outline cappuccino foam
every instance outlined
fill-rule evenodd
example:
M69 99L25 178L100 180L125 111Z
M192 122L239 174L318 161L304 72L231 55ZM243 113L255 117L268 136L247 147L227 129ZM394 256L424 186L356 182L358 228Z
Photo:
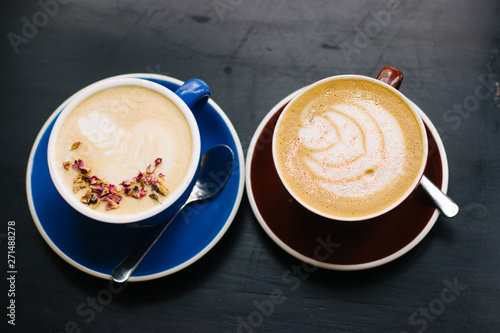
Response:
M419 174L424 152L423 140L418 121L411 109L400 97L390 90L368 80L338 79L331 81L327 81L312 88L290 104L277 128L276 141L277 164L284 181L294 194L313 208L328 215L343 217L361 217L384 210L404 195Z
M73 169L65 170L62 162L81 159L86 167L91 168L91 174L117 186L124 181L129 180L138 175L139 171L144 172L150 164L153 170L156 158L163 158L155 173L164 175L165 185L171 193L180 185L189 167L192 151L192 140L190 127L181 110L165 96L151 89L134 86L120 86L103 90L91 96L78 105L66 118L58 134L56 142L55 157L59 166L58 173L70 193L73 193L73 182L77 174ZM104 213L117 215L134 214L151 208L160 203L148 197L138 199L124 196L118 209L105 211L105 204L99 204L96 209ZM85 193L83 189L73 195L79 201ZM78 149L70 150L74 142L82 142ZM167 196L158 195L159 202L165 200Z

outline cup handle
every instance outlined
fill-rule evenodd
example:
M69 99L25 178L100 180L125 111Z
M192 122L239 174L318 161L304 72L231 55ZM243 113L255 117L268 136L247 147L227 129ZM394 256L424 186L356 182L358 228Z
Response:
M399 90L399 88L402 82L403 78L403 73L397 69L393 67L389 66L385 66L380 72L378 76L377 75L377 79L393 87L394 88Z
M446 216L450 218L455 216L458 213L459 209L458 205L449 197L444 193L423 174L420 184L425 191L429 196L438 210ZM399 90L401 84L403 79L403 73L394 67L386 66L380 72L377 79Z
M203 80L199 79L190 79L175 91L175 94L179 96L186 104L190 108L201 108L208 100L210 96L211 92L209 86Z

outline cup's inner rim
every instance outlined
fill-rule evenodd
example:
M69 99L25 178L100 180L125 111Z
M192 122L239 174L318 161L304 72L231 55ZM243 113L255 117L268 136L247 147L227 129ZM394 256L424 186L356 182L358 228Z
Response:
M179 199L189 186L193 179L196 173L201 155L201 140L197 123L195 118L191 110L182 100L179 96L169 89L159 84L149 80L140 78L130 78L111 78L96 82L76 92L70 99L67 105L63 107L56 120L49 136L47 155L49 171L51 179L57 190L64 200L80 213L96 220L104 222L119 224L125 223L138 222L149 218L168 208ZM138 86L158 92L173 102L182 112L190 128L192 140L192 149L191 162L185 175L180 184L162 203L146 210L132 214L122 215L112 215L93 210L77 201L73 196L66 188L62 182L56 169L55 152L55 146L59 131L69 114L79 105L88 98L103 90L122 86Z
M300 89L283 107L273 130L272 145L273 164L283 185L291 196L304 207L316 214L331 220L352 222L370 220L391 211L405 201L418 186L424 174L427 163L429 150L428 149L428 140L426 126L417 109L412 104L408 98L397 89L375 78L354 74L342 74L324 78ZM288 185L283 179L282 174L275 157L276 153L277 130L281 123L285 113L289 110L290 106L299 98L312 88L323 83L331 81L341 80L342 79L356 79L369 81L389 90L396 94L410 109L413 113L419 125L421 135L423 143L423 152L418 173L408 190L397 200L393 204L378 212L366 215L355 217L349 217L327 214L311 206L300 198Z

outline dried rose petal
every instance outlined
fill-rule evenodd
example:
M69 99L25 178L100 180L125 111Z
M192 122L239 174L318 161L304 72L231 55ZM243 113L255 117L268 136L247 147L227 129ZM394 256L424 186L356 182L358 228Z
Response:
M102 182L98 177L94 176L93 176L89 179L89 183L90 185L101 184Z
M73 165L72 166L73 169L78 171L83 174L89 174L91 170L90 168L84 167L84 164L82 160L80 159L76 160L75 160Z
M139 172L139 173L135 178L136 181L140 181L143 177L143 173L141 172Z
M124 187L124 194L128 196L130 196L133 191L133 188L131 187Z
M90 173L91 169L86 167L81 167L79 171L83 174L86 175Z
M65 170L69 170L69 167L70 169L72 163L69 161L65 162L63 162L63 166Z
M114 194L118 193L118 190L116 186L112 184L111 183L108 187L109 192L113 194Z
M73 165L73 169L78 170L84 166L84 164L82 160L80 159L76 160L75 160Z
M156 181L154 175L147 175L148 176L144 177L144 180L143 181L145 185L151 186L152 184L156 183Z
M162 163L162 159L158 157L155 161L155 168L151 171L152 165L147 166L145 173L139 171L138 175L130 180L125 180L120 183L120 188L112 184L108 184L105 180L101 179L94 175L90 175L91 169L84 166L84 162L80 159L74 161L74 163L68 162L62 164L67 170L71 167L79 173L75 180L73 189L75 193L82 189L87 188L87 193L81 198L81 202L88 205L93 205L92 208L95 209L101 202L105 201L106 205L105 209L108 210L119 208L119 205L124 195L140 199L146 196L148 192L145 186L150 186L152 190L156 192L149 195L152 199L157 201L161 204L156 193L164 195L168 195L168 190L164 185L164 175L161 173L157 175L155 173L157 166Z
M90 188L92 190L96 193L98 197L100 197L102 196L104 191L104 187L101 185L91 185Z
M113 201L117 204L119 204L120 203L122 198L121 195L117 194L111 194L105 198Z
M107 202L106 208L105 206L106 211L108 211L112 209L116 209L119 208L119 204L114 201L108 197L108 198L105 199Z
M74 143L73 142L72 148L71 146L70 151L72 151L78 148L78 147L83 143L79 141Z
M73 186L73 192L76 193L82 189L87 187L87 185L84 179L83 180L81 176L78 176L75 180Z

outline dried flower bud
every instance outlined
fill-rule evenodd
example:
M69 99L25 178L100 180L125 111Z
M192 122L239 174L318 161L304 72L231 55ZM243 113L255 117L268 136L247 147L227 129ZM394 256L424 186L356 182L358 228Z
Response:
M159 200L158 196L154 193L153 193L149 195L149 197L158 202L161 204L161 202Z
M169 192L168 188L167 188L164 186L160 186L159 188L159 192L164 196L168 196Z
M99 202L99 198L95 195L96 194L91 192L93 191L87 191L87 193L81 198L81 202L88 205L97 205Z
M153 184L152 189L158 193L162 194L163 196L167 196L169 192L168 190L165 186L157 184Z

